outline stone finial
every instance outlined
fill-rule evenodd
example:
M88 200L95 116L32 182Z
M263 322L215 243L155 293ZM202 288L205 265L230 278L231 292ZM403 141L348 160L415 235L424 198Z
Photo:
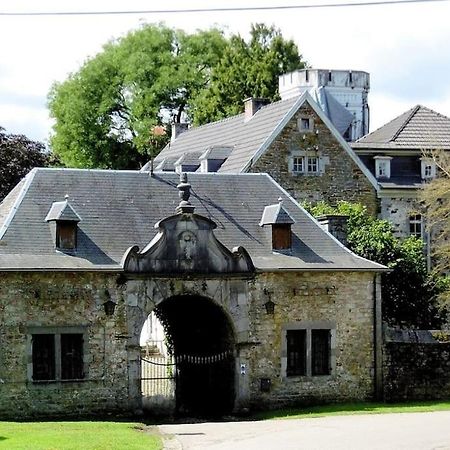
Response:
M177 186L179 192L179 196L181 200L180 203L176 209L176 213L193 213L195 208L189 201L190 195L190 190L191 186L188 182L187 175L184 171L180 175L180 182Z

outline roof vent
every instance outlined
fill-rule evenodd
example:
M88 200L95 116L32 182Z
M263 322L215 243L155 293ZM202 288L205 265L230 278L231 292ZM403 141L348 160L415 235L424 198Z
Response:
M64 201L53 203L45 219L45 221L52 224L52 232L54 239L56 249L64 251L74 251L77 247L77 224L82 220L68 201L68 195L66 195Z
M282 205L282 199L280 198L278 204L270 205L265 207L261 221L259 225L263 227L270 225L272 233L272 250L289 250L292 246L292 238L291 225L295 223L295 221L284 208Z

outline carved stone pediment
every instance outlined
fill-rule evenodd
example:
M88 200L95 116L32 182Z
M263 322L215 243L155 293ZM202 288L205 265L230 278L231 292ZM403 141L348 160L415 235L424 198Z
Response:
M216 224L208 218L192 213L180 213L162 220L154 226L160 231L155 237L141 252L137 246L129 248L125 253L122 259L122 266L126 272L137 273L179 274L185 273L196 274L247 273L255 270L250 256L243 247L236 247L231 251L220 242L215 236L214 231Z

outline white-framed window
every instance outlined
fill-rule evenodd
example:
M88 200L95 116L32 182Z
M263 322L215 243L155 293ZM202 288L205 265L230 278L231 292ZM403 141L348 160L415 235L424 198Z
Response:
M317 156L307 156L307 172L310 173L318 173L319 171L319 157Z
M386 156L376 156L374 157L375 161L375 172L376 178L387 178L387 179L391 177L391 163L392 157Z
M418 238L422 238L422 216L419 214L410 214L409 219L409 228L410 236L414 236Z
M292 377L305 377L328 376L333 375L335 368L335 344L336 336L334 324L327 322L299 322L297 323L289 324L283 327L282 354L282 376L289 378Z
M304 165L304 157L302 156L293 156L292 159L292 171L295 173L303 173L304 171L305 166Z
M421 158L421 178L424 180L431 179L435 178L436 174L436 166L434 161L428 158Z
M289 160L289 171L294 174L315 175L321 174L324 170L324 166L325 162L318 152L312 152L295 150L291 152Z

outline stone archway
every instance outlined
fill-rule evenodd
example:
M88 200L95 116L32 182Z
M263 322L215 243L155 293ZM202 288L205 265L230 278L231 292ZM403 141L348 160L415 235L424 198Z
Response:
M209 299L198 295L179 295L167 299L160 303L156 309L157 314L164 324L168 340L176 361L176 411L181 414L202 415L222 415L232 412L235 401L235 342L233 328L228 318L222 308Z

